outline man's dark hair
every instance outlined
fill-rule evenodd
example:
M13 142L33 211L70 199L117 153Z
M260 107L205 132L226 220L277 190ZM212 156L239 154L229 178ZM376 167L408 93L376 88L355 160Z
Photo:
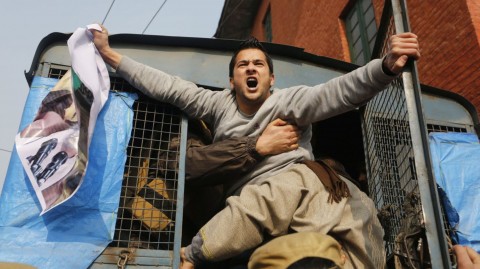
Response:
M269 69L271 75L273 72L273 63L272 59L269 55L266 50L260 42L254 37L251 37L242 42L234 53L234 54L231 59L229 66L229 77L233 77L233 72L234 66L236 62L236 58L240 51L252 48L261 50L264 54L266 58Z
M289 269L327 269L338 268L335 264L335 263L330 260L319 257L306 257L295 262L286 268Z

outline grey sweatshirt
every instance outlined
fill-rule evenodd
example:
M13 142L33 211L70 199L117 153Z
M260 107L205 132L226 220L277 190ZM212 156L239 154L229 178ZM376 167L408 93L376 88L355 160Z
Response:
M137 62L128 57L123 57L118 67L117 72L132 85L150 97L176 106L192 117L199 118L211 124L213 131L213 142L220 141L231 137L254 136L260 135L269 123L278 117L298 126L301 133L298 149L293 151L267 157L256 166L256 168L228 187L227 195L238 193L245 184L258 184L271 176L283 171L293 164L305 159L309 160L313 159L312 148L310 142L312 136L311 123L323 120L351 110L365 103L382 90L395 78L386 74L382 70L382 62L378 59L349 73L316 86L296 86L284 89L275 89L271 95L254 115L247 116L239 111L234 93L229 89L221 91L213 91L199 87L193 83L165 73Z

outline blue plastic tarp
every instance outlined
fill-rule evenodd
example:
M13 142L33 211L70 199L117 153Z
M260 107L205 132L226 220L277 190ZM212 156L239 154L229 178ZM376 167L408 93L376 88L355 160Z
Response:
M40 268L50 269L55 268L87 268L107 246L113 239L126 157L126 152L132 128L133 113L132 106L137 95L125 93L110 93L109 98L98 117L89 151L89 161L83 184L74 196L56 208L39 217L41 207L34 191L15 150L12 155L0 200L0 261L25 263ZM49 78L35 77L26 102L20 126L20 131L32 121L43 99L58 80Z
M450 206L445 206L447 219L449 223L456 233L459 244L470 246L480 253L480 210L478 206L480 203L480 146L478 137L474 134L470 133L430 133L430 147L432 158L432 163L436 181L448 199L448 201L444 199L444 204L450 202Z

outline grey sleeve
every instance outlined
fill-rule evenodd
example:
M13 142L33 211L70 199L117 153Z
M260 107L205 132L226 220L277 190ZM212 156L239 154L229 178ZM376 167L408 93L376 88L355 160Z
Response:
M203 254L201 250L203 244L203 240L200 234L198 233L192 240L192 241L191 245L187 246L185 249L185 255L187 260L197 266L198 265L206 261L207 260L206 258Z
M191 117L200 118L205 120L211 122L217 106L221 103L223 92L217 92L202 88L191 82L182 79L176 76L173 76L161 71L137 62L124 55L116 71L121 76L133 86L148 96L160 101L168 103L176 106L186 113Z
M279 92L282 96L278 98L279 102L278 108L280 117L287 119L292 119L300 126L305 125L332 117L359 107L367 102L386 87L395 77L385 74L382 69L382 63L381 59L376 59L364 66L342 76L333 79L325 83L311 87L305 86L293 87Z

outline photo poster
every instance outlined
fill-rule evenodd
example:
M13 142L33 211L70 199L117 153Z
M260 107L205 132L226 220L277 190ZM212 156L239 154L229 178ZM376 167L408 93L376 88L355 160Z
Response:
M88 165L88 150L98 114L108 98L110 83L107 69L92 41L92 35L89 29L101 30L99 25L90 25L85 28L78 28L67 41L72 63L72 67L57 83L42 101L33 122L18 133L15 139L16 148L22 164L42 207L41 215L72 197L81 185Z

